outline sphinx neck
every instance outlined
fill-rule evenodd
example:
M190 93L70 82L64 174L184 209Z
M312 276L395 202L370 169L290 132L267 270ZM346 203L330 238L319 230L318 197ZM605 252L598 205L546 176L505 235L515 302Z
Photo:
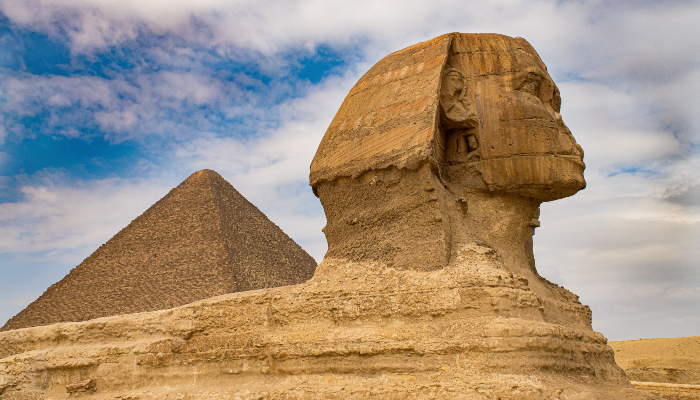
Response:
M536 210L541 203L536 200L515 195L495 194L483 191L479 191L465 194L467 208L462 219L463 223L452 227L452 238L453 248L460 242L478 241L486 244L496 250L506 267L512 272L526 278L534 286L549 292L545 281L537 274L533 251L533 240L534 228L531 223Z

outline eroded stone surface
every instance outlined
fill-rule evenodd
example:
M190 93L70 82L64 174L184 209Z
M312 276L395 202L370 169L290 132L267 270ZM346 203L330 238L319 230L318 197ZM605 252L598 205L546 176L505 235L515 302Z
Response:
M588 307L544 299L532 291L526 279L507 270L492 248L472 243L459 250L453 265L434 271L401 270L377 263L349 263L343 260L324 260L311 281L300 285L225 295L169 310L17 330L0 334L0 377L13 385L5 395L42 395L46 398L64 398L66 384L86 379L95 379L98 390L90 397L102 399L125 398L162 398L185 394L191 398L240 398L303 399L349 398L580 399L646 399L630 387L603 336L590 330ZM549 322L548 313L566 317L560 324Z
M88 379L81 381L66 385L66 392L70 395L76 395L80 394L93 392L97 390L96 383L96 379Z

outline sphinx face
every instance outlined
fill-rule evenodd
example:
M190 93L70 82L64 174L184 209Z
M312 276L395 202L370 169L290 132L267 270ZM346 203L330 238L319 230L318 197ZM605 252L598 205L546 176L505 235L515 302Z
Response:
M547 73L537 66L530 66L518 71L500 75L494 74L472 78L464 78L464 84L455 83L457 74L453 71L446 73L441 90L441 101L446 139L446 161L453 165L462 163L477 167L489 191L510 193L545 201L554 200L572 195L585 187L583 152L559 114L561 100L557 88ZM453 97L453 103L444 93L456 93L461 86L469 87Z
M477 101L477 109L481 109L481 127L482 151L481 172L490 189L511 192L547 201L572 195L585 187L583 152L559 114L560 99L558 90L547 73L536 67L530 67L525 70L496 78L488 78L481 81L482 94Z

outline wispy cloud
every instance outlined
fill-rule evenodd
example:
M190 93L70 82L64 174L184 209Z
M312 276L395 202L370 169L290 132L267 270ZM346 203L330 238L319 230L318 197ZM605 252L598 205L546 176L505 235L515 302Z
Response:
M258 121L263 120L261 106L271 104L264 94L245 89L235 81L215 78L210 74L195 72L162 71L150 73L133 72L111 79L94 76L41 76L26 74L10 77L0 82L0 89L5 93L3 108L6 125L17 139L38 134L93 137L96 131L116 141L139 139L149 135L163 135L171 139L180 139L193 127L199 131L219 131L222 123L254 119ZM32 124L32 118L39 117L41 124Z
M700 184L694 184L684 187L679 187L667 190L665 194L664 199L672 203L683 205L683 206L700 207Z
M24 194L24 201L0 203L0 253L9 252L33 252L75 248L88 245L98 247L166 193L170 188L148 179L125 180L116 178L86 181L66 180L59 174L49 174L43 176L31 185L22 186L21 190Z

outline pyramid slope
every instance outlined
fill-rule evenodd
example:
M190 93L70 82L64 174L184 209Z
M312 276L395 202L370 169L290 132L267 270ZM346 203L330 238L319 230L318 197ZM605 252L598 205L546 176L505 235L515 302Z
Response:
M312 277L316 266L316 261L218 174L210 169L194 173L82 262L25 309L8 321L0 331L64 322L73 322L108 316L170 308L226 293L301 283Z

